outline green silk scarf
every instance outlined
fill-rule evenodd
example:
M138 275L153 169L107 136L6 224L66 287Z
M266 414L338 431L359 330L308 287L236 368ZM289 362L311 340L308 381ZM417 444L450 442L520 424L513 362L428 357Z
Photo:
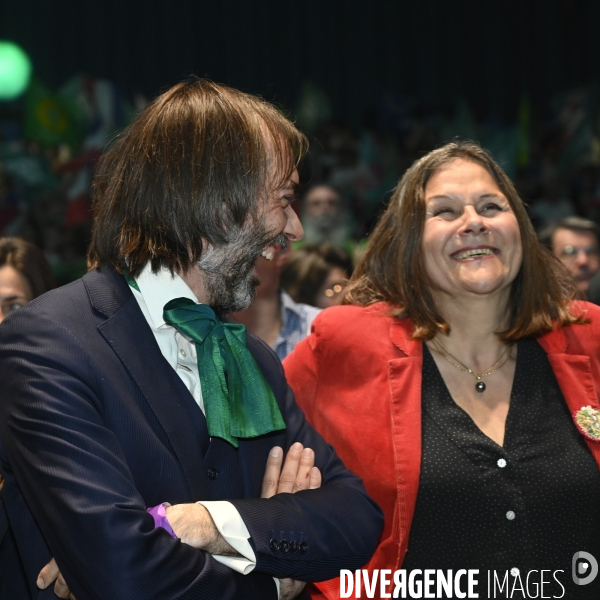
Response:
M209 434L213 437L220 437L238 448L238 438L250 438L286 428L277 402L271 389L246 345L246 330L243 324L221 322L209 305L197 304L186 298L177 298L167 303L164 308L163 319L195 342L202 391Z

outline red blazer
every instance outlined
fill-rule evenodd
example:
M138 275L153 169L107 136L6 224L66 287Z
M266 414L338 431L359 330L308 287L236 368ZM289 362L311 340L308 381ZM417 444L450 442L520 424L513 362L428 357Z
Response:
M336 450L346 466L362 478L370 495L384 510L385 522L379 545L366 569L399 569L407 550L411 523L414 512L420 476L421 452L421 421L422 343L411 339L413 325L409 318L399 319L388 316L390 305L379 303L368 307L344 306L327 309L314 320L312 334L300 343L284 362L286 376L296 395L296 399L311 423ZM586 311L592 322L555 330L537 339L546 352L562 392L573 415L586 404L600 410L600 307L587 303L575 303L574 309ZM319 591L327 598L339 598L339 579L318 584ZM586 439L592 453L600 467L600 443Z

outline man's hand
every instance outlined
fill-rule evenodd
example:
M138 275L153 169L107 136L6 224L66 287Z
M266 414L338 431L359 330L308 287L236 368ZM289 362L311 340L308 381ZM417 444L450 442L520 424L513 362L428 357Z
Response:
M280 579L280 587L279 600L292 600L298 596L303 590L306 584L307 583L287 578L283 579Z
M269 498L279 493L294 493L301 490L320 488L322 481L320 470L314 466L315 453L312 449L303 447L302 443L296 442L290 447L282 469L283 453L281 447L274 447L270 451L263 479L261 498ZM307 583L301 581L285 578L280 580L280 589L279 600L294 600L303 590Z
M196 503L192 504L182 504L166 507L166 516L175 534L180 538L182 542L215 555L240 556L238 552L227 543L217 529L209 511L201 504Z
M283 452L280 447L274 447L270 451L263 479L261 498L269 498L279 493L294 493L301 490L310 489L318 489L321 485L321 474L319 469L314 466L314 451L309 448L304 448L301 443L297 442L290 447L282 470Z
M53 557L50 562L40 571L37 581L37 587L41 589L47 589L54 581L54 593L58 598L72 600L77 600L71 592L58 568L57 563Z

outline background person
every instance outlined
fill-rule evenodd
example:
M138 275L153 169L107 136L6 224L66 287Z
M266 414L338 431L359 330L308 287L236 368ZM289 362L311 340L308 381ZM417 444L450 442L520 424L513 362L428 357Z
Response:
M587 299L589 294L590 281L600 270L600 228L594 221L575 216L570 216L543 231L540 235L540 239L566 267L573 277L582 296Z
M54 279L50 267L41 250L34 245L22 239L12 237L0 238L0 322L11 313L21 308L30 301L38 296L55 287Z
M20 309L30 301L54 287L54 279L50 268L41 250L31 243L18 238L0 238L0 323L10 314ZM15 548L15 539L9 527L8 520L2 499L4 479L0 472L0 598L16 598L18 586L25 581L25 574Z
M297 343L309 334L312 322L321 309L306 304L295 302L291 297L281 286L281 272L290 255L291 245L268 257L262 256L258 257L255 264L255 272L260 282L257 288L255 297L252 303L248 308L233 315L235 320L245 325L249 333L255 335L264 341L274 350L281 361L291 352Z
M329 184L320 183L310 186L305 193L301 204L302 208L301 215L303 226L305 230L305 244L317 245L323 243L330 243L349 251L353 247L352 234L352 220L350 212L345 206L341 193Z
M317 245L307 245L295 250L287 261L282 271L281 278L281 284L285 291L297 302L317 307L322 309L337 305L341 302L343 291L352 272L352 263L347 253L343 250L329 243Z
M480 593L484 588L487 569L525 578L530 569L562 569L565 597L598 598L600 581L577 589L570 579L571 558L580 548L600 556L600 428L596 425L600 412L600 310L593 305L570 300L575 291L561 264L540 244L512 183L489 155L473 142L451 143L424 156L406 172L371 237L369 246L345 291L345 305L324 311L315 319L313 332L285 360L286 375L308 419L338 451L349 467L362 476L370 494L382 505L386 519L379 546L367 567L371 573L375 569L480 569ZM328 598L339 598L339 580L317 584L320 594ZM562 595L558 583L552 593Z

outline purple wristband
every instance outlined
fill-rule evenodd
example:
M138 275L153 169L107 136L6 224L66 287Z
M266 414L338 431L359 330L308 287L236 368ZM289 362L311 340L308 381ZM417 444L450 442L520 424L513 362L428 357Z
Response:
M178 537L173 530L166 516L166 507L172 506L168 503L164 503L147 509L147 512L153 517L155 525L155 529L160 527L166 530L174 539L178 539Z

